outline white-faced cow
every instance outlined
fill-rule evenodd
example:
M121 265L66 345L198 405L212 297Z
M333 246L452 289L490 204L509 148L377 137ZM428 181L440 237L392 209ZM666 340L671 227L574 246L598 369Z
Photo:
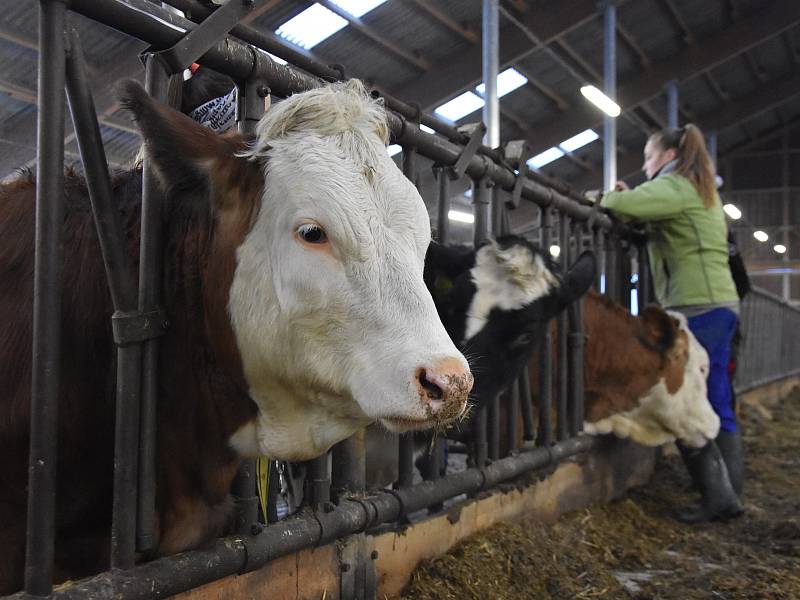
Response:
M121 87L122 103L133 112L162 185L164 249L163 306L172 325L161 341L158 411L157 510L157 555L191 549L223 531L230 510L229 487L242 457L263 455L290 460L313 458L373 420L396 432L445 424L462 415L473 380L466 361L448 337L423 281L423 261L431 237L427 213L420 196L386 154L387 124L383 107L366 95L361 84L350 82L295 95L269 111L260 122L255 140L218 136L187 117L154 102L136 83ZM73 174L66 175L57 484L56 557L58 579L79 577L107 565L113 460L114 356L110 322L112 309L84 180ZM30 398L35 184L29 176L0 188L0 381L0 593L12 592L22 584ZM113 178L114 198L123 222L134 277L139 239L141 171L132 171Z
M658 445L678 439L690 447L700 447L716 436L720 422L706 398L707 354L686 325L685 318L655 306L646 306L637 317L607 297L591 291L583 299L584 329L586 340L584 355L584 430L591 434L613 433L646 445ZM538 361L530 363L531 389L538 390Z
M471 398L478 406L488 402L502 392L513 382L529 359L550 320L583 294L595 278L595 262L593 253L584 252L566 274L561 274L553 261L537 246L519 236L507 235L481 247L475 252L432 244L426 259L426 280L433 294L437 309L448 332L468 358L475 377L475 384Z

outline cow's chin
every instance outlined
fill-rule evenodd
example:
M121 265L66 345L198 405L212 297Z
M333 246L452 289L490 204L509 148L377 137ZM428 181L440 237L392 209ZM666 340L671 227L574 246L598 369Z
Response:
M420 431L435 428L443 428L447 425L442 423L436 419L420 419L401 417L385 417L378 420L388 431L395 433L404 433L414 431Z

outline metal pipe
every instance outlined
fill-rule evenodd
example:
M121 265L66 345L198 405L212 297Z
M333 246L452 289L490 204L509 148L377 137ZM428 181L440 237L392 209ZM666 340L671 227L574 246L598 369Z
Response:
M349 534L361 532L462 494L471 494L591 449L597 442L597 438L582 436L544 448L538 448L501 459L482 469L471 468L436 481L426 481L404 490L377 493L361 499L344 501L324 512L287 519L251 535L231 537L215 541L209 548L153 560L130 571L106 573L62 587L51 595L52 600L113 596L117 600L148 600L173 595L230 575L250 572L277 558L308 548L325 544ZM11 598L22 600L23 594Z
M519 418L519 391L518 380L515 380L510 387L505 396L507 400L506 423L506 430L505 434L508 446L507 453L509 455L513 454L517 448L517 430Z
M473 179L473 212L474 216L473 235L473 240L475 247L487 240L490 234L491 214L490 215L492 191L487 186L487 181L482 177Z
M539 357L539 404L538 409L539 427L536 439L537 445L546 447L551 444L552 436L551 410L552 406L552 335L550 321L545 327L541 343ZM551 218L549 209L543 208L540 213L540 244L542 248L549 248L551 241Z
M413 434L408 433L400 435L398 466L398 478L397 485L398 489L407 488L413 486L414 460L414 443Z
M489 402L487 413L487 428L488 458L493 461L500 458L500 398L498 394Z
M523 441L533 441L535 438L535 429L533 419L532 397L530 385L529 370L526 364L518 381L519 393L520 397L523 426Z
M679 99L677 83L676 79L672 79L667 82L665 86L666 96L667 94L667 124L668 128L674 129L679 126Z
M306 489L304 495L307 504L311 506L314 510L320 510L330 502L330 482L329 454L327 453L307 462Z
M25 555L25 589L28 594L44 596L51 592L53 572L60 363L62 232L64 210L63 175L64 146L65 6L63 0L40 0L39 36L37 148L36 206L33 317L32 367L26 544Z
M437 226L437 241L441 244L446 245L449 239L450 227L449 221L450 197L449 183L450 179L445 170L445 167L439 166L434 169L434 173L438 180Z
M488 454L487 429L487 406L484 405L476 411L475 417L472 424L472 442L473 450L472 454L475 466L481 468L487 464Z
M557 366L558 378L556 406L557 418L557 438L560 442L569 436L568 407L568 379L567 336L567 314L562 311L557 318ZM569 227L568 216L559 215L559 242L560 252L559 256L562 272L566 272L569 265L569 242L568 231Z
M708 152L711 159L715 171L716 173L718 161L718 134L717 130L711 130L707 132L708 148Z
M651 301L652 295L650 280L649 257L646 244L638 247L638 278L637 283L639 310L644 306Z
M609 98L616 99L616 0L604 0L602 4L603 12L604 42L603 56L604 78L604 92ZM617 130L615 117L604 115L604 190L613 190L617 179Z
M487 128L484 138L484 144L496 149L500 144L500 130L499 107L497 84L497 80L499 68L499 27L498 0L483 0L482 23L482 58L484 93L483 120Z
M334 446L332 453L332 486L337 496L349 493L364 491L366 484L365 430L362 428L353 435Z
M611 234L604 235L605 278L605 292L610 298L616 302L620 300L618 292L619 290L617 257L617 249L614 236Z

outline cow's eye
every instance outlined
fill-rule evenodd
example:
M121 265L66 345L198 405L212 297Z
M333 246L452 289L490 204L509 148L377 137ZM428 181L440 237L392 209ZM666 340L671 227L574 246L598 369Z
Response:
M297 234L304 242L312 244L322 244L327 242L327 237L325 231L319 225L312 223L306 223L299 226L297 230Z

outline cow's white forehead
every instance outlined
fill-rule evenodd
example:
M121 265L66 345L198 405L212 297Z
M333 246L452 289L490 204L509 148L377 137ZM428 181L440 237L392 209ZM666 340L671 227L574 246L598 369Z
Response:
M492 310L517 310L548 294L558 282L557 278L549 269L540 255L533 253L530 248L522 244L514 244L503 250L493 243L479 249L476 254L476 263L471 272L476 291L468 312L464 342L477 334L485 325Z

